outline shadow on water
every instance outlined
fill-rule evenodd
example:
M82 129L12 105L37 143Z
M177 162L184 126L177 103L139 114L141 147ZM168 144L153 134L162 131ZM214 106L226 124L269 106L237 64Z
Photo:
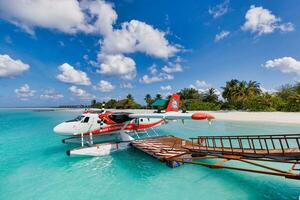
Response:
M43 154L48 155L56 154L59 153L63 153L63 154L70 148L68 148L65 146L61 144L58 145L49 147L48 147L43 150Z
M196 166L185 164L186 167L185 170L193 170L193 172L199 172L205 174L201 176L192 184L199 184L200 188L202 184L204 189L207 183L214 179L219 182L220 182L225 186L230 184L230 188L237 189L241 189L249 191L255 191L255 193L251 192L251 196L253 196L257 199L297 199L300 193L300 187L297 180L286 179L283 177L276 177L267 175L255 174L244 172L232 171L225 169L213 169L202 166ZM281 189L284 188L284 190Z

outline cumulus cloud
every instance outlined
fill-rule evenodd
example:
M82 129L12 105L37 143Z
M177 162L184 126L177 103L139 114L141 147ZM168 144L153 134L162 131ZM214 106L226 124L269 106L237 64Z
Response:
M273 89L267 89L261 86L260 87L261 91L265 93L270 93L270 94L278 92L277 90Z
M196 89L200 92L206 92L210 87L211 89L212 85L207 83L203 80L197 80L196 79L195 84L191 84L190 87Z
M110 34L105 36L101 44L103 45L101 51L107 54L118 54L139 52L146 53L146 54L160 58L167 58L175 54L178 50L178 48L174 46L169 44L168 40L165 37L165 33L143 22L136 20L132 20L129 22L125 22L121 24L121 29L116 29Z
M172 90L172 87L169 85L165 85L167 86L161 86L160 89L164 91L171 90Z
M98 86L94 86L94 89L98 90L102 92L110 92L114 90L115 88L116 87L109 82L110 81L100 80L98 84L96 85Z
M61 64L58 68L61 73L56 76L57 79L63 82L75 84L80 85L91 85L91 82L89 78L86 73L79 70L73 69L75 68L67 63Z
M6 77L15 76L20 74L24 72L25 71L27 71L30 67L29 65L24 63L20 60L16 60L12 59L9 55L1 55L0 53L0 77Z
M203 80L196 80L195 84L197 85L195 86L202 88L206 88L211 87L211 85L207 83Z
M149 70L151 75L153 75L157 74L158 71L157 68L156 64L151 65L148 69Z
M281 57L283 58L279 58L272 60L268 60L263 66L269 69L277 69L284 73L295 73L298 75L300 75L300 61L297 60L291 57Z
M229 36L230 32L228 31L223 31L225 30L221 31L220 33L216 34L215 38L215 42L217 42Z
M294 27L292 23L281 23L281 19L280 18L273 15L271 11L262 7L257 7L254 5L252 5L245 15L245 20L246 20L243 26L242 25L242 30L247 31L260 35L273 33L275 30L279 30L283 32L289 32L294 30Z
M58 30L62 32L74 34L78 32L93 33L106 33L112 24L116 20L117 16L110 4L100 0L96 1L82 0L84 1L70 0L62 0L58 1L48 0L25 0L27 1L12 0L8 1L4 0L0 0L0 17L10 22L23 29L30 34L34 34L34 28L38 27Z
M69 89L70 92L74 95L80 98L80 99L87 100L94 98L96 97L93 95L92 95L84 90L79 88L76 86L71 86Z
M144 75L140 80L139 79L140 83L150 84L154 82L159 82L167 80L173 80L174 78L174 76L170 74L162 73L157 74L159 75L148 76L150 75Z
M14 91L18 98L19 98L24 101L26 101L29 99L27 98L33 97L36 92L35 90L31 90L29 85L27 84L23 84L25 85L20 86L20 88L14 90Z
M44 100L55 100L60 99L64 97L65 96L61 94L56 92L54 89L48 89L44 91L44 93L40 95L40 98Z
M126 21L120 24L119 28L114 28L118 16L112 5L102 0L63 0L59 1L45 0L28 0L24 1L12 0L10 1L0 0L0 17L24 29L29 33L33 34L36 27L58 30L59 31L72 34L80 32L99 34L102 36L99 42L101 45L97 58L97 62L91 61L88 63L99 68L97 71L102 74L119 76L124 79L131 79L135 77L136 73L136 65L133 59L127 54L139 52L155 57L163 59L167 59L175 55L182 48L178 45L170 44L166 37L166 33L144 22L136 20ZM69 79L61 77L64 80Z
M229 8L229 0L225 0L224 2L215 6L216 7L209 8L208 12L214 17L212 18L217 18L222 16L228 12Z
M120 88L129 89L133 88L133 85L130 83L122 83L121 85L120 83Z
M152 64L148 69L148 70L150 73L150 75L145 75L140 78L139 82L141 83L150 84L155 82L159 82L167 80L173 80L174 78L175 77L171 74L165 72L167 71L171 72L174 72L174 69L172 68L165 68L165 70L162 68L161 72L158 72L156 64Z
M165 65L162 69L163 72L169 73L182 72L183 70L182 66L180 65L182 64L177 63L173 63L169 62L169 65Z
M136 75L136 64L134 60L121 54L115 55L100 54L99 57L102 63L100 65L100 69L97 70L98 73L108 75L115 75L119 76L123 79L127 79L128 80L133 79Z

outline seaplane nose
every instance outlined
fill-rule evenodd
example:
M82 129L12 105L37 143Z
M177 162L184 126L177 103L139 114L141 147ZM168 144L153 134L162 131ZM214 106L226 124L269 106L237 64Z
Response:
M53 131L58 134L67 135L71 135L73 134L75 130L73 129L75 128L73 123L72 125L69 123L64 122L60 124L58 124L58 125L54 127Z

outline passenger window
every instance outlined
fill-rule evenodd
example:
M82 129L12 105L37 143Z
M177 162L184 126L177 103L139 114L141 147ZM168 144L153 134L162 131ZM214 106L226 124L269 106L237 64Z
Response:
M83 121L83 123L88 123L89 119L89 117L86 117Z

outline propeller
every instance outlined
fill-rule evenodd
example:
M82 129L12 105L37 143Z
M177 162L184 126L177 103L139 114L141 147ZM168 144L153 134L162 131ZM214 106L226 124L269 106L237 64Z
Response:
M101 110L103 114L105 110L105 102L103 102L102 105ZM103 124L104 122L102 118L101 117L100 124L100 129L103 129Z

